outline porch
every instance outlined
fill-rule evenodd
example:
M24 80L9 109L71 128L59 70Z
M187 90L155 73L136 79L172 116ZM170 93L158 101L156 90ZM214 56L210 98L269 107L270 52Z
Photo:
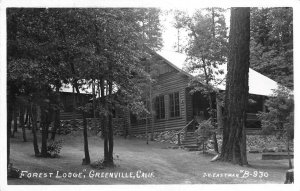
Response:
M187 148L191 150L198 148L197 141L196 137L194 133L198 125L201 121L209 119L210 117L208 110L209 106L209 102L208 98L199 92L193 94L189 94L187 89L186 99L187 107L187 125L180 130L177 135L178 139L178 144ZM257 95L249 95L249 100L247 112L246 127L246 134L259 134L261 127L261 123L257 116L258 111L265 111L266 109L264 105L265 97ZM216 130L217 134L222 134L223 128L223 116L224 108L216 98L216 95L212 95L212 108L216 111L213 120L218 126ZM188 106L192 109L189 111ZM184 136L180 136L181 133Z
M186 97L187 108L191 106L191 111L187 113L187 122L193 119L198 123L202 121L210 118L209 112L209 98L199 92L197 92L193 94L187 94ZM266 111L264 104L266 98L263 96L250 94L249 99L247 111L246 128L248 130L261 130L261 123L257 115L261 111ZM223 129L223 119L222 121L223 116L224 108L219 100L218 101L214 93L212 96L212 109L215 110L214 115L213 121L218 125L218 129ZM186 130L191 131L195 131L194 127L190 127Z

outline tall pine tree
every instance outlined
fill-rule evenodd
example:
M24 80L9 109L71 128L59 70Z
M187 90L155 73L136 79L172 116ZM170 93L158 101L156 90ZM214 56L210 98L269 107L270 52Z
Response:
M250 8L231 8L229 43L229 57L227 69L225 104L225 109L222 151L219 159L225 161L229 161L235 164L248 165L246 151L246 135L245 131L246 113L246 109L248 101L248 94L249 87L248 85L249 61L250 25Z

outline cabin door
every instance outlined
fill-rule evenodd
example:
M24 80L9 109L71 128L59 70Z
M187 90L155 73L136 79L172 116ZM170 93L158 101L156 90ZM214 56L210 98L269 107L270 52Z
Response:
M193 114L194 118L198 123L204 120L209 118L209 114L208 111L209 105L208 100L199 92L197 92L193 94Z

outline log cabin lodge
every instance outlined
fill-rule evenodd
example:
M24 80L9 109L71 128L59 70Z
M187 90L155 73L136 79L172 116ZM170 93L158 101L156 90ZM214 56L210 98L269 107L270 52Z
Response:
M146 133L146 129L149 133L153 128L153 131L157 132L173 130L180 130L185 127L189 130L194 130L190 122L193 121L200 121L204 119L208 119L209 115L207 109L209 106L208 99L199 92L191 94L189 84L191 77L198 75L196 74L189 73L184 70L184 65L186 57L184 54L170 51L154 51L150 54L159 62L158 76L155 84L152 88L152 108L154 112L153 121L150 117L146 119L137 118L137 116L127 111L115 111L114 116L116 118L123 118L123 133L133 135ZM260 130L261 128L260 122L256 116L256 112L265 110L264 102L267 97L272 95L273 91L271 90L278 88L278 84L271 79L249 68L249 103L248 107L246 129L249 130ZM72 92L66 92L61 94L61 99L67 111L61 113L66 116L66 112L71 110L72 106L72 102L70 100ZM216 99L214 99L213 106L217 111L218 115L222 113L222 107ZM224 82L215 87L220 91L225 91L225 79ZM79 103L86 102L88 95L84 95L78 99ZM225 78L225 74L219 78ZM218 124L220 128L222 128L220 124ZM226 72L226 67L224 71Z

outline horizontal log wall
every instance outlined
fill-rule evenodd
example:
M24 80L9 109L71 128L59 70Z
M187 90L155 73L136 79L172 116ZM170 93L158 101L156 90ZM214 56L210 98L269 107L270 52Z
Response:
M156 96L164 95L165 111L165 119L154 120L154 131L156 132L168 130L177 130L182 128L186 125L187 121L186 92L186 88L188 84L189 80L187 76L177 71L173 71L160 75L157 81L158 82L153 88L153 98L155 99ZM180 116L172 118L170 117L169 104L169 94L170 94L175 92L179 92ZM131 124L130 134L142 134L146 132L146 123L142 124ZM147 123L148 132L151 132L151 123ZM154 102L152 106L154 110ZM190 99L188 104L191 104Z

